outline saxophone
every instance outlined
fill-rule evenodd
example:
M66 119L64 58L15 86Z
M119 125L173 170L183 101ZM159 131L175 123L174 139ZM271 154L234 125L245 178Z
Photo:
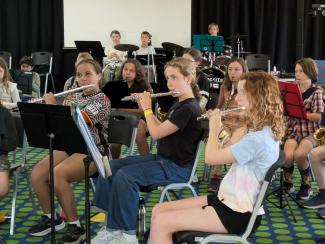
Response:
M315 140L319 142L320 145L324 145L325 143L325 128L323 127L324 128L320 128L317 130L316 131L313 136Z

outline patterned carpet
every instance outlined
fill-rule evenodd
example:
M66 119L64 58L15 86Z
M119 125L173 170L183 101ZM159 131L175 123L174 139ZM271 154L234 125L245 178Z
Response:
M314 241L319 235L325 236L325 220L317 218L315 210L301 209L290 199L291 206L297 220L296 224L293 220L288 208L280 209L267 201L265 205L266 213L261 225L255 235L251 243L317 243ZM17 199L17 210L16 217L15 232L13 236L9 235L10 220L0 224L0 236L8 243L50 243L50 236L40 237L33 237L28 235L28 229L37 222L41 213L40 209L37 204L37 215L33 210L32 202L30 198L30 192L26 178L24 171L19 178L19 187ZM73 184L78 204L78 213L84 223L84 182ZM47 151L40 149L28 148L27 161L27 168L31 168L34 164L45 156ZM145 195L147 212L146 221L147 226L150 226L150 220L151 210L158 200L160 195L158 190ZM11 210L12 194L12 189L5 199L0 202L0 211L10 214ZM201 180L197 187L198 192L201 196L206 194L207 182ZM198 178L202 179L204 159L202 151L198 168ZM98 223L91 223L93 237L100 226ZM296 188L299 187L299 177L297 172L295 172L295 182ZM274 194L269 198L276 203L280 202ZM64 231L61 231L56 234L57 241L61 238ZM187 191L179 193L184 197L189 197L190 193ZM275 189L278 184L277 180L269 190ZM19 150L17 156L17 161L21 160L21 153ZM313 185L314 193L318 190L314 181ZM11 186L14 184L11 178ZM96 213L92 211L92 214Z

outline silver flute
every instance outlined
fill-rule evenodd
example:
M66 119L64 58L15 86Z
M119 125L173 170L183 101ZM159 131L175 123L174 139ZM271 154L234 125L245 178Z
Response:
M220 110L221 116L224 116L228 114L233 112L237 112L245 110L245 107L243 106L239 106L241 107L238 107L231 109L221 111ZM208 113L206 113L198 117L197 118L198 121L202 120L209 119L209 117Z
M180 95L180 92L176 91L172 91L163 93L150 94L152 98L161 97L167 96ZM136 100L141 96L137 95L132 95L130 96L125 96L125 97L120 100L122 101L134 101Z
M86 85L72 89L62 92L54 94L54 97L58 97L68 95L66 94L74 93L80 91L81 91L87 88L95 86L92 84L88 84L90 85ZM33 99L29 102L31 103L35 103L42 102L43 100L43 98L36 98L38 99Z

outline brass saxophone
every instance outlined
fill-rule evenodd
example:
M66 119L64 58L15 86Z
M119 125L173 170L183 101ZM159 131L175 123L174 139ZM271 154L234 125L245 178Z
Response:
M313 136L315 140L319 142L320 145L324 145L325 143L325 128L323 127L324 128L320 128L317 130L316 131Z

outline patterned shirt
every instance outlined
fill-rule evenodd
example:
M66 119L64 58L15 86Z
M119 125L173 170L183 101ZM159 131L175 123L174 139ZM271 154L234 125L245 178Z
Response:
M292 117L289 117L287 121L287 138L290 139L294 139L299 143L304 138L314 134L316 130L320 128L320 123L309 120L296 118ZM308 98L304 99L304 103L306 110L306 112L311 113L323 113L324 109L323 93L321 89L316 89ZM315 85L311 86L315 87Z
M104 145L107 145L108 129L108 119L111 109L110 101L106 95L102 91L94 94L86 96L82 93L77 93L67 96L64 101L63 105L73 106L77 106L80 110L87 124L96 144L103 155L104 153ZM102 134L105 141L101 141L100 133Z

